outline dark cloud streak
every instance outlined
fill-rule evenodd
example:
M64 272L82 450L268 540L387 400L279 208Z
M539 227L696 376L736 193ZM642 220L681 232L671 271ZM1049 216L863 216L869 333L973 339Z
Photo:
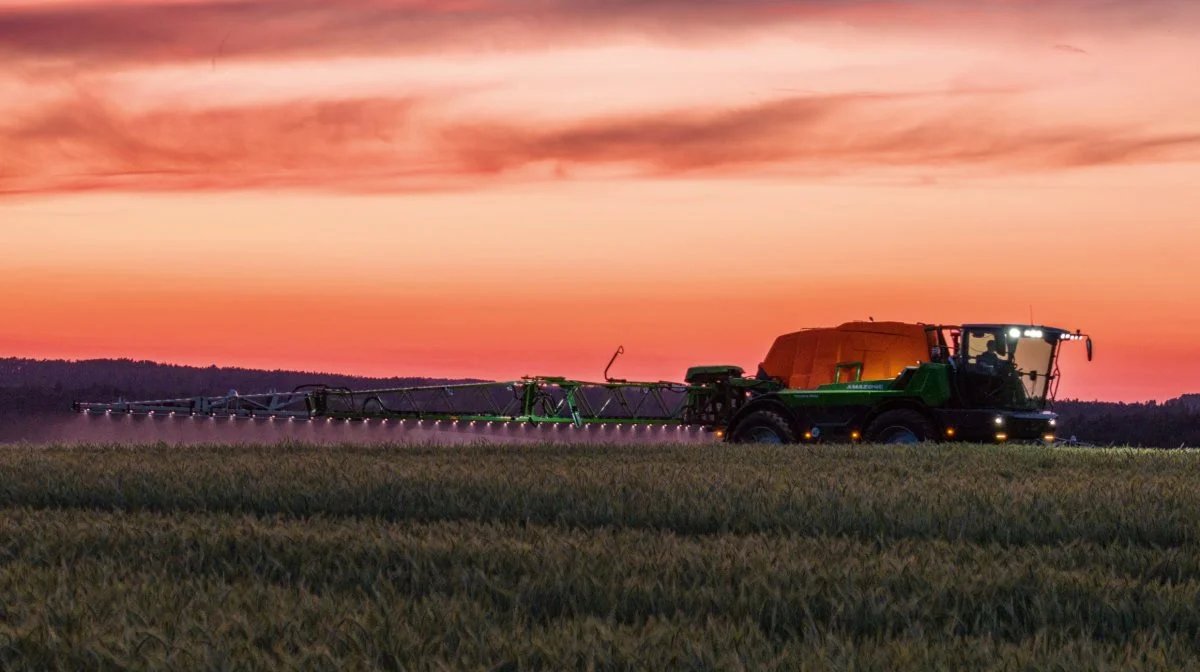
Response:
M1055 50L1073 54L1087 55L1089 52L1079 47L1070 44L1060 43L1061 44L1056 44L1051 47Z
M450 146L457 150L464 166L483 172L500 172L539 162L560 162L570 164L627 164L661 175L755 170L773 164L802 166L830 173L883 167L980 168L998 172L1051 170L1157 161L1200 160L1200 133L1153 134L1136 129L1033 127L964 105L956 111L916 112L896 107L899 98L837 96L785 100L723 113L678 114L591 121L560 129L536 129L497 125L449 129Z
M764 24L760 9L781 4L778 0L761 0L690 3L674 0L643 3L590 0L481 0L466 2L408 2L401 0L359 0L350 4L323 0L237 0L170 5L98 3L0 9L0 53L16 58L71 59L81 63L145 63L198 60L208 62L220 58L284 58L484 50L573 43L587 33L604 37L614 28L657 33L666 39L674 33L723 32L739 27ZM826 4L821 0L809 0L803 4Z
M1064 26L1116 25L1175 20L1196 10L1180 0L1150 0L1138 3L1091 0L980 3L974 0L358 0L349 3L324 0L200 0L174 4L98 2L0 7L0 54L11 60L68 60L80 66L104 67L114 65L248 58L287 58L532 48L578 44L589 39L606 43L619 34L634 34L672 43L691 43L700 39L725 40L748 31L778 31L782 25L809 20L864 26L933 29L955 28L969 33L1004 26L1028 33Z

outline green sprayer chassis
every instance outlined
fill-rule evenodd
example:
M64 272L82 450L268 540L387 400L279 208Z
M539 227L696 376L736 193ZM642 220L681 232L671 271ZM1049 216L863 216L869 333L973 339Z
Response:
M604 373L604 383L547 376L524 377L519 380L357 390L319 385L302 386L289 392L243 395L236 393L152 401L76 402L75 409L86 416L262 421L269 426L279 423L389 429L469 429L473 434L527 432L531 428L608 436L634 434L702 435L739 442L795 443L862 440L895 443L946 441L1055 441L1057 416L1047 408L1059 380L1057 360L1061 343L1086 339L1089 360L1092 341L1081 333L1032 325L905 325L907 344L889 346L906 357L882 376L864 380L862 354L881 355L853 339L894 338L896 331L882 332L882 325L850 323L836 328L797 333L805 337L830 335L838 340L802 348L789 345L792 335L781 336L771 351L788 354L795 370L833 373L826 382L788 384L788 376L769 372L763 363L752 378L736 365L699 366L688 369L683 383L632 381L608 377L608 369L623 349L619 348ZM813 364L818 356L828 359L827 366ZM838 348L835 362L830 343Z

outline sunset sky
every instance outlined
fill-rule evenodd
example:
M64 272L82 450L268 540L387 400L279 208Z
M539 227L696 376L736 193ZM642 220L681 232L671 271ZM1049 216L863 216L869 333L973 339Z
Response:
M545 373L597 379L618 344L627 349L613 373L628 378L681 380L687 365L729 362L753 370L777 334L856 319L952 322L1035 322L1086 331L1096 339L1096 360L1086 363L1082 346L1066 351L1060 397L1135 401L1200 392L1200 225L1200 2L1159 0L208 0L0 0L0 356L59 358L109 357L367 374L502 378Z

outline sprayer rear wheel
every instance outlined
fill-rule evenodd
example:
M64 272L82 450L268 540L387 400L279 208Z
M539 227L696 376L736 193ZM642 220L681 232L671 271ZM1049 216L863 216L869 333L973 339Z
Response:
M913 444L931 440L935 434L932 424L921 414L913 410L900 409L884 412L871 422L865 433L865 439L870 442L889 444Z
M734 443L760 443L775 444L796 443L797 439L795 433L786 419L774 411L766 410L759 410L749 414L736 426L730 436L730 441Z

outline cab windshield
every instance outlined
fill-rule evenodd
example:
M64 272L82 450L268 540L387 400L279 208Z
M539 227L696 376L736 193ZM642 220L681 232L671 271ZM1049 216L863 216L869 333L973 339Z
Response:
M964 364L968 371L1007 382L993 390L998 402L1003 399L1004 405L1028 406L1044 406L1052 372L1055 344L1036 328L1006 328L993 330L970 330L964 333Z

